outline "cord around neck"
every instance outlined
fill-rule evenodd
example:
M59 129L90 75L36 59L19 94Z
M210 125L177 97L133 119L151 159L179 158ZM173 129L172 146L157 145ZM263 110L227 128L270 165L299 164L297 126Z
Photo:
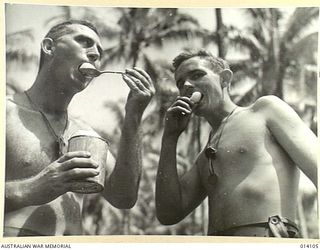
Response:
M41 116L46 125L50 132L54 137L59 147L59 155L61 155L62 149L66 144L63 137L67 128L69 123L68 113L69 112L65 111L65 125L63 130L61 134L59 136L56 132L48 119L45 114L39 107L32 99L27 92L28 91L24 91L25 94L32 108L33 109L41 114Z

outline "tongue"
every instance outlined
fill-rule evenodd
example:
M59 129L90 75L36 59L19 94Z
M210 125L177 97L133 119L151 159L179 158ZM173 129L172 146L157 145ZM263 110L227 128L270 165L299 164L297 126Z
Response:
M201 100L202 94L199 92L194 92L190 98L191 101L195 103L197 103Z

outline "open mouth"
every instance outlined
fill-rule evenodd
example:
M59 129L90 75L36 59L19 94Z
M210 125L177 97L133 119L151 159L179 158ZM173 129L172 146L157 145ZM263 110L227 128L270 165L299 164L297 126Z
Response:
M87 78L90 78L95 77L97 70L94 65L93 65L90 63L85 62L85 63L80 64L78 68L79 72Z

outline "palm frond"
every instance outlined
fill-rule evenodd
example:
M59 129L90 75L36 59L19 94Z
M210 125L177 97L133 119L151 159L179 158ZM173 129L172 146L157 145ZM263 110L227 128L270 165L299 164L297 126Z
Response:
M153 37L151 37L149 41L155 44L155 45L162 46L164 41L180 40L184 40L189 41L193 39L200 38L204 39L207 35L209 32L208 30L199 28L197 29L191 29L187 27L186 28L182 27L178 28L179 27L172 27L172 28L159 33Z
M249 50L251 55L252 59L264 58L266 55L266 49L254 35L249 33L245 34L235 29L234 29L232 33L231 35L230 33L229 41L231 45L238 46L241 48L245 48Z
M34 45L34 33L33 29L26 29L17 32L11 33L6 35L6 56L7 60L17 60L23 62L23 63L29 60L33 60L37 59L37 55L32 51L34 50L29 49L31 45Z
M233 74L238 74L240 77L240 73L244 74L247 77L257 78L260 65L258 62L253 62L252 60L248 59L244 59L242 60L229 60L230 64L230 69L235 73Z
M208 46L208 45L213 43L217 43L218 39L218 36L217 32L209 32L206 34L204 34L203 39L203 45L204 47Z
M297 8L294 12L290 17L288 21L286 30L282 37L282 38L281 42L284 44L288 42L290 42L297 37L306 29L306 26L316 19L319 18L319 8L313 7L309 7L311 8Z
M250 15L251 15L254 20L264 20L266 17L266 12L265 14L266 9L262 8L249 8L247 9L243 9Z
M292 44L288 49L288 51L289 59L300 58L304 58L305 62L309 64L316 64L316 58L318 47L318 32L314 32L306 36Z
M177 24L181 24L186 22L189 23L190 23L194 25L199 26L199 21L197 19L190 15L185 13L179 13L179 14L175 16L175 21Z

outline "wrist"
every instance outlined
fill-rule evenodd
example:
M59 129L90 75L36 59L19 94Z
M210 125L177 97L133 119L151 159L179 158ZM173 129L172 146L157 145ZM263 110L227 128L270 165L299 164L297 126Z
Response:
M175 131L171 131L165 127L166 128L164 128L163 139L167 140L165 141L177 142L181 134L182 133L178 133Z
M133 122L137 122L139 123L141 122L144 110L145 109L136 105L131 105L127 103L126 107L125 108L125 119L129 119L133 121Z
M5 184L5 191L6 207L6 211L8 212L32 205L29 202L33 199L29 196L32 192L31 187L33 185L29 185L29 180L25 179L26 180L10 181Z
M130 129L138 129L140 126L142 118L142 114L135 112L126 110L125 116L124 119L124 127L128 127Z
M143 113L147 106L148 105L144 103L140 101L140 102L136 100L127 100L127 102L125 106L125 109L126 113L134 114L138 116L142 116Z

